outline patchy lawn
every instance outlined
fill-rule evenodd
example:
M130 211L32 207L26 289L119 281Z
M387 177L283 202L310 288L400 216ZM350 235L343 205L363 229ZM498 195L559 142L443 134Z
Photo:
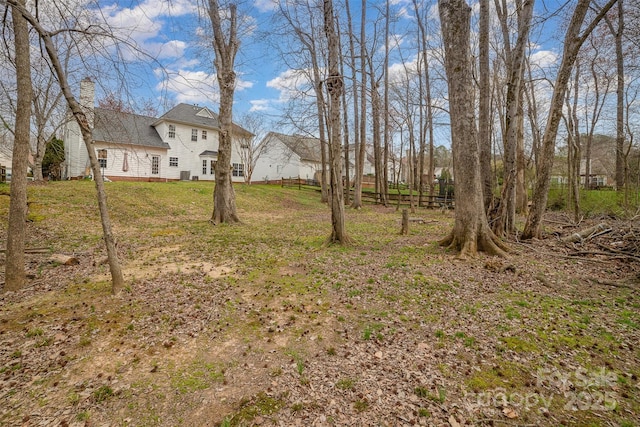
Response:
M111 297L93 183L75 181L30 186L29 247L47 248L51 253L28 254L29 287L18 293L0 294L0 425L223 426L258 425L550 425L640 426L640 298L637 262L594 255L570 257L574 249L556 239L510 244L513 252L507 260L480 256L472 261L459 261L434 243L452 227L453 212L418 210L408 236L400 236L400 214L392 208L370 206L358 211L347 210L347 229L354 242L351 247L325 247L331 216L315 192L264 186L235 186L242 226L210 225L212 186L206 183L108 183L109 203L128 288L121 296ZM76 256L81 263L69 267L48 261L52 252ZM5 238L8 197L0 194L1 239ZM573 232L551 221L548 230L563 235Z

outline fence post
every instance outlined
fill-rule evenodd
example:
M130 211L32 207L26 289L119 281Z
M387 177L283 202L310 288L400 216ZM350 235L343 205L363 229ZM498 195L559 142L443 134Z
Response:
M401 233L402 235L406 235L408 234L409 224L409 219L408 208L407 210L406 208L402 210L402 224Z

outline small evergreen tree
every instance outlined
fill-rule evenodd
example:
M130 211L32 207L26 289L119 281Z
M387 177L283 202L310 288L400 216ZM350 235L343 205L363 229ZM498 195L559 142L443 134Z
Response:
M50 180L60 180L62 175L61 172L61 166L65 160L64 149L64 141L53 136L47 144L42 164L43 176L48 176Z

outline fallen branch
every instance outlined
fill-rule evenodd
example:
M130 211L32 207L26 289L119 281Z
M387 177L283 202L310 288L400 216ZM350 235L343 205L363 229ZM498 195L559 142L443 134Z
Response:
M27 254L36 254L49 253L50 249L49 248L41 247L35 247L33 248L25 248L24 253ZM1 250L0 248L0 253L5 253L7 249L3 248Z
M596 278L584 277L583 279L589 282L594 283L599 285L615 287L621 288L632 289L636 289L636 287L631 286L627 284L620 282L615 282L607 280L598 279Z
M628 254L620 253L622 254L615 254L607 252L601 251L577 251L566 254L569 256L572 257L591 255L599 255L606 256L613 259L624 259L629 258L640 262L640 257Z
M571 243L582 242L590 239L596 236L607 233L613 231L606 223L601 223L597 225L572 234L566 237L561 239L564 243Z

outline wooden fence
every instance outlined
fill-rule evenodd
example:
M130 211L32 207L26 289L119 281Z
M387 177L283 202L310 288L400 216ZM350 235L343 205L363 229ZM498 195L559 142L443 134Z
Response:
M413 193L413 196L403 193L400 194L390 191L387 197L388 204L393 205L403 205L410 206L412 197L413 201L414 206L433 208L454 208L455 204L453 193L453 183L443 183L443 185L436 184L435 192L433 196L423 193L421 198L418 192ZM295 188L302 190L319 191L320 187L318 181L298 177L282 178L279 184L284 188ZM367 203L382 204L382 199L381 194L366 190L362 192L362 200ZM353 199L354 195L354 190L350 189L350 198Z

